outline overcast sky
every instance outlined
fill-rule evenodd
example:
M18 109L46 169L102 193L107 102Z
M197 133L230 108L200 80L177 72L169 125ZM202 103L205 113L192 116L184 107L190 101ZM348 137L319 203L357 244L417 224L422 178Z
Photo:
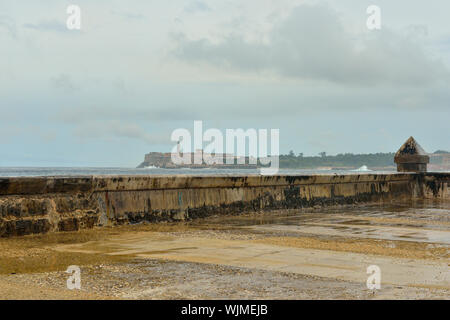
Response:
M440 149L450 150L450 2L443 0L424 1L398 0L347 0L313 1L291 0L204 0L139 1L81 0L27 1L1 0L0 8L0 166L137 166L148 151L171 151L170 133L177 128L193 129L193 120L203 120L205 128L280 128L280 152L286 153L292 150L311 156L325 150L328 154L346 153L394 152L412 134L428 153ZM81 7L81 31L66 29L67 7L70 3ZM381 30L368 30L366 9L371 3L381 7Z

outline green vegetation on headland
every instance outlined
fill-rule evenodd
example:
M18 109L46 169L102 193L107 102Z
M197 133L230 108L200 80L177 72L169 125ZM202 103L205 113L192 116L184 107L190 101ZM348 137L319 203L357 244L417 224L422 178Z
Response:
M358 168L364 165L370 168L376 168L391 167L395 166L394 159L395 153L354 154L350 153L332 155L328 155L324 152L319 153L318 156L303 156L303 152L296 155L292 150L286 155L280 155L280 168L304 169L327 168ZM438 150L431 154L430 155L430 164L443 164L448 158L450 152L443 150Z
M280 168L312 169L321 167L340 168L358 168L364 165L370 168L379 167L389 167L394 166L394 153L357 154L348 153L329 156L324 151L317 156L304 156L301 153L296 156L292 150L288 155L280 155Z

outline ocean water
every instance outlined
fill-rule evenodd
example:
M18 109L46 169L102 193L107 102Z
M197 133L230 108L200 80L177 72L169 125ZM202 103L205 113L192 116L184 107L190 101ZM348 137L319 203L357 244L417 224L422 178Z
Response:
M184 168L176 169L148 168L134 168L94 167L0 167L0 177L40 176L79 176L102 175L174 175L178 174L189 175L239 175L260 174L259 169L215 169L211 168L195 169L188 169ZM349 174L395 172L393 171L373 171L343 170L322 170L300 169L280 169L278 174L285 175L333 174Z

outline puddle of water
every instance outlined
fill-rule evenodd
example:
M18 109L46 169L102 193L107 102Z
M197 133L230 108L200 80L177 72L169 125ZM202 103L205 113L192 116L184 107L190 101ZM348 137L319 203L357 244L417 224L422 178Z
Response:
M443 203L431 202L416 202L412 203L369 205L345 208L325 208L319 212L305 212L301 210L295 211L289 214L280 214L276 212L268 214L234 217L218 217L206 219L198 223L216 224L227 225L235 227L239 227L265 225L284 225L299 226L315 222L324 222L332 224L336 224L357 225L362 226L366 225L371 226L383 225L396 227L413 228L424 228L428 226L434 226L429 221L450 222L450 205L445 200ZM395 222L389 222L389 218L395 219L414 220L426 220L427 224L423 223L410 223L409 221ZM378 220L372 221L368 218L373 218L386 219L385 222Z
M323 237L346 237L367 238L383 240L398 240L435 243L450 244L450 207L447 200L443 205L436 202L422 202L366 205L358 207L325 208L319 212L306 212L299 210L281 214L277 212L267 214L229 217L218 217L198 222L213 225L217 224L230 226L231 230L241 229L264 235L276 235L294 237L306 236Z

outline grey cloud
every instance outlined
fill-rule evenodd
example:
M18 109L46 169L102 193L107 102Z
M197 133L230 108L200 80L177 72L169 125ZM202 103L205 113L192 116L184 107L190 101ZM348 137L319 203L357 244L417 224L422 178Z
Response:
M148 107L130 106L134 103L130 101L128 104L118 102L118 104L114 106L99 106L95 105L70 108L64 108L59 110L55 120L62 121L69 124L79 124L87 122L91 119L102 119L110 121L118 121L122 120L127 121L144 121L147 123L153 123L163 121L175 121L198 118L199 115L197 111L186 110L185 108L177 107L164 108L164 106L156 107Z
M429 31L427 26L422 24L413 24L415 25L410 25L406 27L406 31L409 36L412 37L418 38L422 37L426 37L429 35Z
M325 6L302 5L294 9L289 17L274 27L270 35L270 44L249 42L240 35L230 35L217 44L206 39L190 40L183 34L174 36L177 46L174 52L175 56L188 62L200 62L252 72L271 71L286 77L328 81L343 84L347 83L371 85L391 83L405 85L422 85L429 84L437 80L443 80L447 83L450 78L448 70L442 62L428 57L420 46L406 36L399 35L385 28L380 31L368 32L355 37L345 30L336 12Z
M185 6L184 11L190 13L204 12L211 11L211 8L205 3L201 1L194 1Z
M443 49L447 51L448 52L450 52L450 35L448 35L446 36L441 38L437 43L438 46Z
M17 31L15 22L12 18L5 15L0 15L0 30L2 29L6 30L8 34L9 34L14 38L16 38L17 34Z
M15 121L17 122L5 123L0 126L0 136L2 136L2 143L10 142L10 141L21 136L33 135L35 137L39 137L44 142L50 142L54 140L56 136L56 132L39 124L31 124Z
M112 10L110 12L115 15L119 16L125 19L132 20L141 20L146 18L145 15L139 13L127 12Z
M170 135L159 132L156 134L148 132L138 125L134 123L129 123L122 121L90 121L76 126L75 131L76 136L83 139L96 139L101 138L106 140L123 139L123 138L127 139L140 140L150 144L162 144L170 142Z
M113 89L116 90L121 93L126 93L128 92L126 84L124 80L120 78L118 78L112 81L112 83Z
M59 75L51 78L50 81L51 85L58 89L69 91L78 90L79 88L73 81L71 77L69 75L65 74L61 74Z
M244 119L248 121L254 119L287 119L336 110L343 113L356 110L363 111L378 110L381 114L395 109L407 112L421 109L434 110L447 110L450 92L445 85L421 88L389 86L375 89L371 87L356 86L352 88L326 83L300 86L294 82L284 82L282 86L275 84L233 84L221 83L205 85L192 84L182 90L176 86L149 92L151 99L138 93L128 94L118 93L116 88L112 99L104 98L93 103L71 102L62 106L58 103L52 113L53 121L60 123L77 126L95 119L101 119L107 121L122 121L163 127L177 121L228 119ZM89 94L88 88L76 92L85 101L99 100Z
M64 33L69 31L66 26L65 22L63 22L55 20L45 20L47 21L42 21L38 23L32 24L34 23L29 23L22 25L26 28L35 30L40 31L45 31L60 32Z

